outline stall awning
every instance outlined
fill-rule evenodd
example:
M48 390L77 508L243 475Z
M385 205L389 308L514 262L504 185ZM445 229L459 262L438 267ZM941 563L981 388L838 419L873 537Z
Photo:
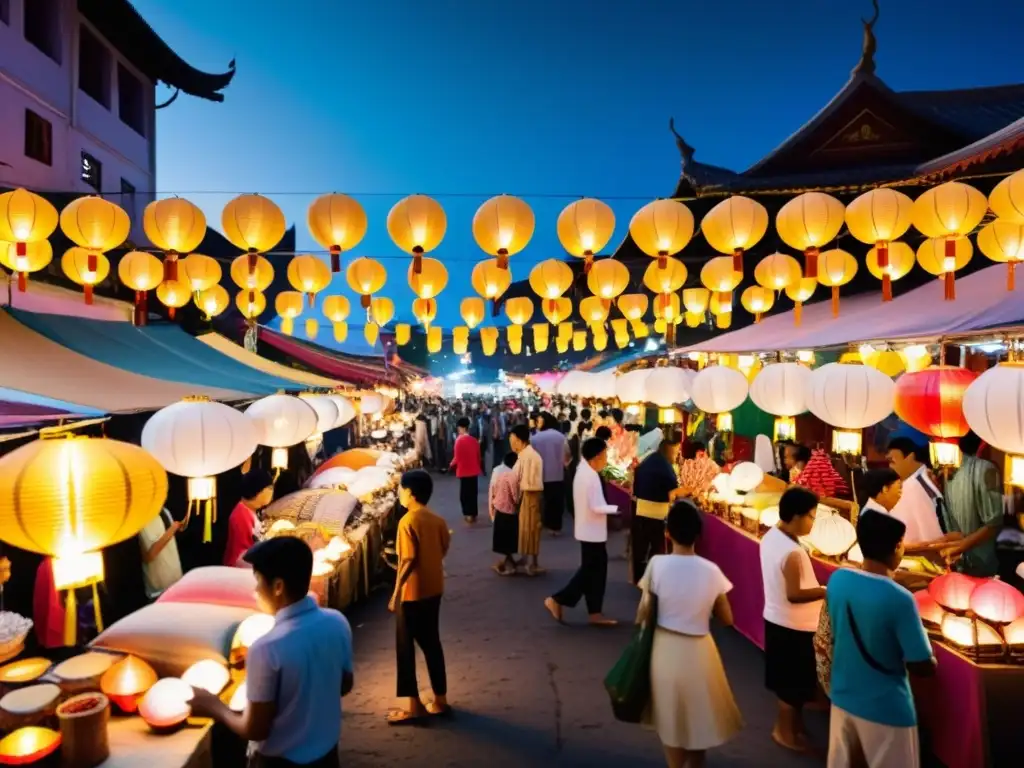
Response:
M243 347L216 333L207 333L196 338L204 343L219 353L230 357L240 363L272 376L288 379L302 386L320 388L337 388L349 386L343 382L292 368L267 359L249 351Z
M175 325L161 324L136 328L132 323L84 319L57 315L8 310L14 319L36 332L69 349L103 363L131 372L185 384L242 390L249 393L272 394L278 391L299 388L293 380L268 375L235 360L198 341Z
M190 395L204 395L216 400L229 401L253 399L258 393L234 389L201 386L161 380L102 363L64 347L16 320L8 312L0 311L0 386L56 400L78 403L105 413L125 413L158 409Z
M1012 292L1006 289L1006 264L995 264L956 281L956 301L943 301L943 282L939 278L883 304L878 293L842 298L839 318L832 317L830 301L823 301L804 307L801 326L794 326L793 311L768 317L761 322L681 350L728 353L837 347L860 342L926 339L1015 325L1024 322L1024 287Z
M122 321L130 321L133 315L133 304L97 295L90 306L84 303L83 292L69 290L62 287L30 279L27 283L25 292L12 290L9 296L6 290L0 292L0 306L8 306L21 310L103 320Z
M261 328L259 333L260 340L307 366L332 377L363 386L367 386L392 380L383 362L376 364L363 363L344 359L337 353L333 353L326 349L303 343L265 328Z

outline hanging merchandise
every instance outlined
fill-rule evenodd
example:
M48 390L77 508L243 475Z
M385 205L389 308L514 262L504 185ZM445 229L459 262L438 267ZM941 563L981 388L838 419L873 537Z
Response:
M742 196L731 196L714 206L704 217L701 223L701 230L709 244L717 251L730 256L730 268L738 274L737 285L743 274L743 259L745 251L753 247L763 238L768 226L768 213L764 206L750 198Z
M516 297L506 301L504 307L506 315L513 324L521 326L528 322L532 317L534 309L532 300L526 297Z
M333 193L320 196L311 203L307 213L307 224L311 235L318 244L330 252L331 273L339 273L341 269L341 253L353 250L361 242L367 231L367 219L364 209L355 199L342 194Z
M1017 362L1003 362L984 372L969 386L964 395L962 404L964 416L971 429L984 441L1005 454L1004 482L1009 487L1024 487L1024 415L1020 410L1020 403L1024 401L1024 364Z
M419 273L421 269L423 256L437 248L445 235L447 222L445 213L441 205L431 198L424 195L410 195L397 202L389 212L387 218L387 230L392 240L399 249L413 256L413 271Z
M163 268L163 280L178 280L178 259L182 256L186 256L200 246L207 233L207 225L205 216L199 207L187 200L175 197L152 201L146 206L143 217L143 227L147 238L160 250L164 253Z
M912 217L914 227L928 238L937 239L942 243L941 260L946 300L955 300L955 274L960 258L958 240L965 239L980 223L988 209L987 199L982 193L967 184L951 181L925 191L913 204Z
M260 254L272 250L285 235L286 223L283 213L275 203L267 198L257 194L245 194L232 199L222 211L222 227L225 237L237 248L244 251L249 274L253 274L256 270Z
M525 248L533 236L535 225L534 215L529 205L519 198L507 195L500 195L491 198L483 203L473 216L472 227L473 236L479 247L490 256L495 257L499 267L508 270L508 259Z
M559 215L556 225L557 235L563 247L570 255L584 259L584 273L589 272L594 258L605 246L611 238L615 225L615 217L611 208L601 201L591 198L584 198L568 204Z
M390 298L384 297L376 297L371 300L370 316L374 323L381 327L386 326L393 319L395 312L395 307L394 303Z
M695 228L694 217L684 203L670 199L659 199L645 205L631 219L629 230L631 237L638 248L649 256L658 259L659 266L664 268L667 257L673 256L685 248L692 238Z
M803 274L811 278L819 277L818 257L820 249L836 238L844 223L845 208L839 200L830 195L819 192L806 192L790 200L782 206L776 217L776 229L781 239L789 246L803 252L805 260Z
M908 273L913 264L913 260L901 271L906 262L905 251L901 258L894 260L893 247L899 244L903 249L910 250L907 246L895 242L907 232L911 225L913 213L913 201L903 193L891 188L879 188L863 193L850 203L846 210L846 221L849 231L857 240L873 246L868 258L868 267L872 274L882 280L883 302L892 299L891 282Z

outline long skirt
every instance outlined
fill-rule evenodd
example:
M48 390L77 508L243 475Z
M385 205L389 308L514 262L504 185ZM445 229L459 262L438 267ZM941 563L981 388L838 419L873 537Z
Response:
M699 637L683 635L659 628L655 632L651 661L651 703L644 717L644 724L655 730L664 746L693 750L707 750L727 743L743 726L743 720L732 694L716 644L710 634Z
M516 554L518 550L519 527L517 515L496 511L493 526L492 548L493 552L508 556Z
M469 518L476 519L478 515L478 480L477 476L460 478L460 501L463 516Z
M543 527L553 531L561 531L563 526L563 518L565 507L565 491L563 481L544 482L543 523Z
M519 514L518 549L519 554L526 556L535 556L539 554L542 526L542 517L543 493L539 491L523 491Z

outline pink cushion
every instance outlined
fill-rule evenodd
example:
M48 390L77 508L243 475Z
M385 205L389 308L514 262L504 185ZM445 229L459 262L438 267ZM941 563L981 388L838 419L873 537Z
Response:
M256 580L252 570L246 568L219 566L199 567L188 572L176 583L163 592L158 599L157 603L197 603L244 608L256 611L260 609L255 593Z

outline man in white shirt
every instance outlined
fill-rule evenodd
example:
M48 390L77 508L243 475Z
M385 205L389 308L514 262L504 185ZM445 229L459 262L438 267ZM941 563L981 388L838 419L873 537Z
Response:
M149 599L154 599L182 578L182 568L175 537L181 526L180 522L174 520L165 508L138 533L143 565L143 571L146 593Z
M581 598L585 599L591 625L604 627L617 625L617 621L604 617L602 610L607 578L607 516L610 508L605 498L599 473L607 465L607 444L599 438L591 438L584 442L581 449L582 458L573 483L575 537L581 546L581 566L563 590L545 600L545 607L557 621L562 622L564 607L576 607Z
M943 495L930 478L928 469L923 460L923 448L906 437L896 437L889 443L887 457L891 468L896 471L902 481L902 495L890 513L906 525L905 542L907 554L920 553L935 549L952 538L947 537L943 529L942 513Z

